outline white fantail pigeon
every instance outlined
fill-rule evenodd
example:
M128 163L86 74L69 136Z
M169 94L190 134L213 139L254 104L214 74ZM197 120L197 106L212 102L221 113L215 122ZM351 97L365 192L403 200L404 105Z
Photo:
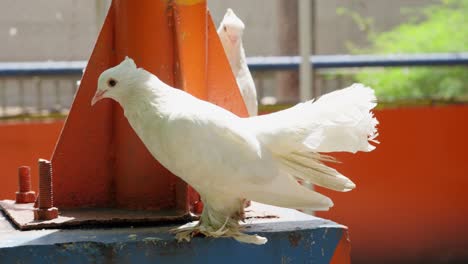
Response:
M243 99L248 111L249 116L256 116L258 112L258 108L257 95L254 81L248 67L242 41L242 37L245 27L243 22L237 17L230 7L226 12L224 17L217 30L219 37L221 41L232 70L235 77Z
M347 88L324 95L315 101L304 102L285 110L262 116L241 118L226 110L211 103L199 99L181 90L171 87L149 72L136 66L132 59L127 58L118 65L100 74L96 93L91 104L105 98L113 99L120 104L131 126L151 153L163 166L195 188L199 193L204 204L204 209L198 222L175 230L177 240L189 240L195 233L213 237L232 237L239 241L257 244L266 244L266 238L242 233L239 221L243 219L244 198L276 206L298 209L327 210L334 205L330 198L301 186L297 180L307 180L314 184L338 191L350 191L356 184L322 162L334 160L320 153L340 151L353 152L374 150L374 146L370 144L377 135L376 126L378 122L371 111L377 105L373 90L361 84L355 84Z

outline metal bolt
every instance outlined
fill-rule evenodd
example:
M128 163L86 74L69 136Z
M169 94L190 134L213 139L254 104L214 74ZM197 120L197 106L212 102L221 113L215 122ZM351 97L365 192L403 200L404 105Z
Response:
M31 191L31 182L30 167L26 166L22 166L18 168L18 170L19 190L16 194L16 203L32 203L35 201L36 197L35 192Z
M30 167L26 166L22 166L18 168L19 184L20 192L27 192L31 191L31 184Z
M194 213L197 214L201 214L203 210L204 206L202 201L200 199L199 201L195 201L193 208Z
M38 208L34 210L34 215L36 220L48 220L53 219L58 217L58 209L53 206L53 200L52 177L52 167L51 162L43 159L39 159L39 189Z
M52 169L51 164L49 161L40 159L39 162L39 195L40 193L39 200L39 208L41 209L45 209L53 207L53 203L52 180Z

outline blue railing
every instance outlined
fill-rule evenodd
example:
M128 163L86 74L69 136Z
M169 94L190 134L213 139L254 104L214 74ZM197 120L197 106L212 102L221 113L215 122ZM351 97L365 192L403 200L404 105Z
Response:
M0 76L31 76L54 75L81 75L83 70L88 62L84 61L46 61L44 62L0 62Z
M390 67L413 66L441 66L468 65L468 51L461 53L420 54L408 55L319 55L311 56L310 61L314 69L335 68L368 67ZM87 61L71 61L67 62L61 61L48 61L46 62L0 62L0 76L23 76L46 75L80 75L86 65ZM284 70L297 70L302 59L298 56L272 56L268 57L252 57L246 58L251 71Z
M468 52L464 53L425 54L403 55L321 55L311 56L310 60L312 67L316 69L333 68L369 67L390 67L413 66L441 66L464 65L468 65ZM269 70L297 70L302 59L298 56L277 56L273 57L250 57L246 59L252 71Z
M50 112L67 110L77 88L76 81L80 79L87 62L83 61L48 61L44 62L0 62L0 116L8 116L46 111ZM445 66L468 65L468 52L460 53L421 54L407 55L323 55L311 56L310 62L314 70L337 68L386 67L433 66ZM260 100L266 95L264 87L271 89L269 85L265 86L263 80L273 77L267 72L276 71L290 71L297 70L301 61L300 56L273 56L271 57L248 57L247 61L257 83L258 93ZM316 93L320 94L326 91L321 89L332 90L347 84L349 76L341 74L336 75L336 84L329 84L327 79L321 78L322 74L316 74L319 84ZM11 85L12 80L16 85ZM31 103L36 104L31 107Z

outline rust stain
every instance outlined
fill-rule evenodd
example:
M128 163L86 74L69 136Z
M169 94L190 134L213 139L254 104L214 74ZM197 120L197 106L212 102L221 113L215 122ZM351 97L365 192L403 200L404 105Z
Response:
M289 234L288 238L290 243L292 247L297 247L302 238L302 235L299 233L294 232L294 233Z
M274 215L265 215L263 216L249 216L245 218L247 219L277 219L281 217Z

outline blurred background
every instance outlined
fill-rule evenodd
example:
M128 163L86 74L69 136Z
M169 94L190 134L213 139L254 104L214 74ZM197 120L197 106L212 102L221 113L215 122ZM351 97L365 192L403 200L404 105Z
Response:
M354 156L342 154L336 156L343 162L337 168L355 181L359 187L351 193L341 194L323 191L334 199L336 205L330 212L317 214L350 227L353 263L468 263L468 196L465 190L468 174L468 105L468 0L310 0L307 29L311 42L307 51L312 56L311 83L305 89L313 97L360 82L375 88L380 103L376 114L380 121L380 144L375 152ZM17 187L15 175L18 165L36 163L38 157L50 157L78 87L82 71L92 51L111 1L53 0L0 0L0 167L5 168L0 175L0 199L12 196ZM210 0L208 4L215 23L219 24L227 8L231 7L246 25L243 42L250 67L256 83L261 114L279 110L303 99L298 71L301 51L299 46L300 0Z
M46 72L41 74L15 74L14 69L20 67L54 67L75 69L83 66L90 54L108 8L110 1L46 0L30 1L2 0L0 12L0 41L1 45L0 66L8 68L10 73L4 71L0 73L0 116L12 116L43 111L64 112L70 107L80 76L73 71ZM345 54L410 54L459 52L466 51L468 44L468 30L466 17L468 5L466 0L400 0L394 1L376 0L312 1L310 13L311 17L310 36L312 40L310 53L314 55ZM375 88L380 99L384 102L411 100L416 104L418 100L441 101L465 100L468 93L466 67L441 66L437 67L400 67L396 68L374 67L321 68L314 70L313 87L313 97L348 85L354 82L363 82ZM244 46L248 57L267 56L293 56L299 54L298 38L298 1L270 0L244 1L227 0L223 1L208 1L215 23L219 24L227 7L232 7L247 26L244 35ZM252 69L257 86L260 104L276 104L293 103L299 101L298 74L293 71L270 67L262 70ZM58 61L69 62L63 65L5 64L5 62L41 62Z

